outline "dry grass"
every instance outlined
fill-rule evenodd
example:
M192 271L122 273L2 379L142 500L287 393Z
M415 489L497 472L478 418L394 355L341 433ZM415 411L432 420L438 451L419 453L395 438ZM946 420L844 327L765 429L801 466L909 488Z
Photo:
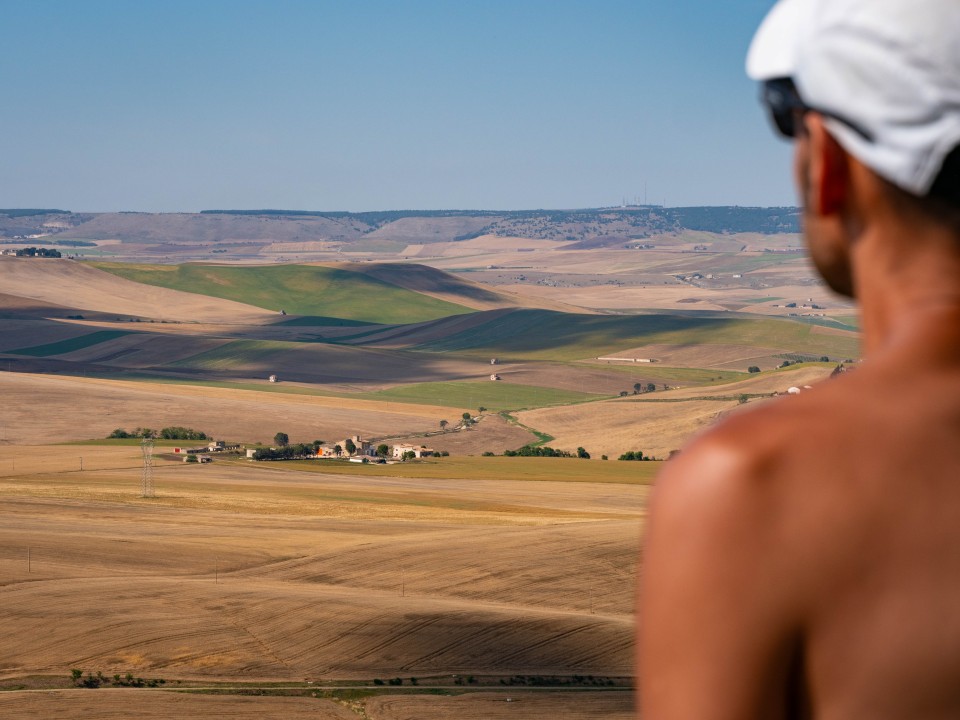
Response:
M118 689L101 689L96 691L85 690L53 691L26 693L0 693L0 715L7 720L33 720L37 718L58 718L62 720L120 720L133 717L143 720L165 720L172 718L187 720L220 717L240 720L356 720L357 715L332 701L310 698L210 696L164 692L141 692Z
M437 428L440 420L451 414L450 408L357 400L344 398L281 394L211 387L158 384L0 372L0 387L6 410L0 434L0 443L34 444L105 437L115 428L186 426L226 439L269 442L277 431L287 432L293 442L311 442L316 439L333 440L358 433L365 437L379 437L420 433Z
M565 720L591 720L597 718L612 720L633 720L635 716L632 694L624 692L558 692L504 693L478 693L449 697L403 696L388 696L370 699L366 703L366 711L370 720L420 720L424 718L448 718L460 720L500 720L520 718L524 720L553 720L561 716Z
M2 257L0 261L0 284L8 294L61 305L67 297L71 308L169 320L219 322L262 322L275 317L275 313L237 302L144 285L122 279L79 262L68 260L47 260L39 261L23 258Z
M666 457L672 449L680 449L694 435L710 426L726 413L739 408L739 395L783 393L791 386L801 386L817 382L829 375L831 368L820 364L751 376L738 382L701 388L687 388L580 405L520 412L517 417L524 424L555 437L551 445L564 448L584 446L594 458L604 454L614 458L629 450L641 450L646 454L661 458ZM746 407L758 401L753 399Z
M631 674L633 573L646 486L589 481L590 464L569 460L587 475L575 483L544 480L366 477L299 471L292 465L218 462L206 467L157 460L155 499L140 499L136 447L0 448L0 484L5 518L0 531L0 621L6 629L0 676L65 675L71 667L167 678L287 680L470 674ZM78 451L91 471L72 468Z

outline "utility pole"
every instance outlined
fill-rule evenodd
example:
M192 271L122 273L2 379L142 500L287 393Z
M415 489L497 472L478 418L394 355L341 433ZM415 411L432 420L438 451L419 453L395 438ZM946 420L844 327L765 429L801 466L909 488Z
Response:
M144 437L141 443L141 447L143 458L143 468L141 482L142 497L149 498L154 497L152 457L154 445L152 438Z

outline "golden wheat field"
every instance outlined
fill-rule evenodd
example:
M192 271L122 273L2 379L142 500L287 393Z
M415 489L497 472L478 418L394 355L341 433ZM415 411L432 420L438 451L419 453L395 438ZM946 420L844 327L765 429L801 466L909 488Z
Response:
M790 387L813 386L829 377L831 369L824 365L792 367L775 373L764 373L735 382L707 387L677 389L657 393L653 396L630 396L586 404L537 409L518 413L520 421L552 436L557 447L586 447L595 458L604 453L613 458L628 450L640 450L651 457L666 458L672 450L680 449L693 436L714 424L730 412L750 408L761 402L789 401L788 397L773 399L766 397L774 393L785 394ZM741 396L745 396L749 401L741 406Z
M0 624L5 628L0 687L18 687L18 679L45 676L61 690L0 693L2 716L121 717L135 705L146 716L355 717L346 704L320 698L184 697L157 690L64 690L70 669L164 679L171 688L176 681L331 682L417 677L436 685L453 676L478 676L493 685L513 675L630 677L632 658L632 604L636 553L649 480L616 467L594 477L586 460L542 458L461 458L418 467L307 463L262 463L222 457L207 465L185 464L156 448L153 476L157 497L140 498L142 458L139 446L6 446L0 447L0 496L5 514L0 533ZM523 687L513 704L502 693L450 697L369 697L358 700L369 718L446 717L581 717L576 712L628 717L631 700L624 690L540 693Z
M0 388L4 401L0 441L16 443L45 443L106 437L115 428L185 426L205 428L208 433L235 440L268 442L277 431L287 432L293 442L310 442L318 438L334 440L348 434L385 437L421 433L436 428L440 419L450 415L450 409L422 405L376 402L346 398L269 393L223 388L107 380L78 377L0 372Z

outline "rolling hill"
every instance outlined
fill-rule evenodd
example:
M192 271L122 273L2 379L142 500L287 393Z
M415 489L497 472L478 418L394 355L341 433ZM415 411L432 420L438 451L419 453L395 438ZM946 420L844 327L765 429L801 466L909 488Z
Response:
M435 353L447 352L479 357L491 356L516 360L581 360L653 344L755 347L758 353L823 355L846 358L857 356L858 342L855 332L836 330L825 331L808 322L725 313L617 315L588 315L533 309L489 311L473 318L470 327L443 329L452 325L448 318L410 328L403 335L390 329L374 329L338 338L339 343L403 346L420 351Z
M95 267L134 282L242 302L272 311L305 316L321 316L379 323L400 323L417 322L470 312L471 308L414 291L369 273L344 268L313 265L234 266L220 265L149 265L94 263ZM446 295L457 296L455 279L451 278ZM475 295L482 290L471 288L468 283L459 283ZM385 271L380 274L387 277L399 274Z

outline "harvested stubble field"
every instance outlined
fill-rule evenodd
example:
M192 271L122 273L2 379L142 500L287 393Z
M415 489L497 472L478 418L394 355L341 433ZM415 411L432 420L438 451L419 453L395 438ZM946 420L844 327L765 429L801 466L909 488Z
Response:
M220 322L264 322L275 317L275 313L243 303L171 289L146 285L114 276L83 263L65 260L37 261L27 258L2 257L0 261L0 282L6 294L84 310L115 314L120 307L123 315L151 317L169 320Z
M0 372L0 392L5 400L0 442L24 444L105 437L116 428L183 426L195 427L219 438L268 442L276 431L287 432L293 442L310 442L319 438L333 441L342 437L349 430L367 437L382 437L422 433L437 428L440 420L450 415L451 409L432 406L358 400L347 398L270 393L212 387L147 383L21 373Z
M790 367L780 371L745 376L735 382L628 396L611 400L572 406L539 409L518 413L517 417L522 423L554 437L551 445L562 448L584 446L595 458L604 453L612 458L630 450L640 450L651 456L664 459L672 450L679 449L694 435L710 426L727 413L749 408L775 392L783 394L792 386L811 385L828 377L834 367L829 364L812 364ZM749 401L745 406L740 404L741 395L746 395Z
M101 689L96 691L84 690L34 692L30 693L0 693L0 715L7 720L34 720L38 718L57 718L61 720L123 720L133 717L143 720L230 718L236 720L357 720L357 714L331 700L310 698L211 696L165 692L140 692L123 689Z
M330 681L454 674L623 677L631 674L633 576L648 479L614 463L592 476L593 463L571 459L479 458L368 468L315 461L309 465L220 460L205 466L155 460L156 499L141 498L138 446L0 446L0 483L5 519L0 531L0 621L6 630L0 684L9 687L26 675L67 676L70 668L153 677L218 681ZM240 717L257 706L261 717L339 717L343 707L317 699L174 698L160 691L80 690L46 694L15 692L0 694L5 718L50 714L80 700L84 715L67 708L60 717L121 716L144 701L143 712L188 717L222 713ZM368 718L442 717L572 717L629 713L629 693L518 691L516 708L499 694L454 698L404 697L363 699Z
M624 693L555 693L546 692L517 694L503 693L473 694L449 697L405 696L390 696L371 699L366 705L369 718L380 720L420 720L424 718L455 718L459 720L502 720L520 718L524 720L555 720L558 716L568 720L594 720L599 717L608 720L632 720L635 716L631 697Z

